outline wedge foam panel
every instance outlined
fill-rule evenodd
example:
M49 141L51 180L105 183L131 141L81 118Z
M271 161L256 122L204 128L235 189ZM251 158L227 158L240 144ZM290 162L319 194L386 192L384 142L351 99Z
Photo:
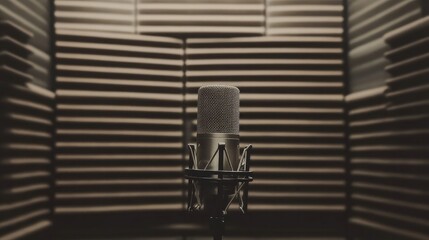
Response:
M388 78L388 74L383 69L388 63L383 54L388 50L388 46L383 40L383 35L392 30L419 18L422 14L421 7L421 1L415 0L407 0L403 1L387 0L376 1L364 0L353 1L349 0L348 17L349 52L350 70L350 91L355 92L380 87L385 85L384 81Z
M53 137L54 93L43 87L50 86L49 67L50 58L47 52L49 44L47 28L47 1L4 1L0 6L0 120L1 124L0 129L0 239L10 240L27 238L28 239L42 238L48 236L49 228L52 224L53 164L52 160L53 148ZM34 8L31 14L27 11L32 7Z
M56 188L56 214L76 213L80 214L147 211L178 211L182 209L182 102L183 52L181 40L169 38L113 33L99 33L69 30L56 30L57 66L57 100L56 153L57 169Z

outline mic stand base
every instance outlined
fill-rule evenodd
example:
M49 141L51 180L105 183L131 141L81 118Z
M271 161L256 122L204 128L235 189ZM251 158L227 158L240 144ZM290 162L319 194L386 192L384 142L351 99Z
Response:
M210 228L212 232L213 236L213 240L222 240L223 232L224 234L225 223L224 216L220 216L222 217L210 217Z

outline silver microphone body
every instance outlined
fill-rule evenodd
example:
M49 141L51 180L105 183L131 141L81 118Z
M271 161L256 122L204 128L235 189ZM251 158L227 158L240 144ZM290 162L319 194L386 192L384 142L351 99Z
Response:
M197 134L197 165L198 169L212 170L215 171L221 170L232 171L236 171L238 167L240 159L239 132L239 91L236 87L220 85L202 86L198 91ZM208 200L213 196L217 194L218 189L216 184L207 183L201 187L203 198ZM225 152L223 160L222 169L219 169L219 152L217 151L220 143L225 143ZM227 195L234 193L235 185L226 186L223 190Z
M197 148L198 169L215 170L219 170L218 155L220 153L216 153L218 146L219 143L225 143L226 156L224 157L223 166L223 170L237 170L239 162L240 149L239 144L239 135L234 134L218 133L207 133L203 134L197 134ZM212 162L209 165L209 161L213 158Z

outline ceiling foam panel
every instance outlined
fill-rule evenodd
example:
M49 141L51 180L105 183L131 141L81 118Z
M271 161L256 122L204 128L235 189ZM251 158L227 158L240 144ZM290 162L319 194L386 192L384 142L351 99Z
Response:
M111 32L136 33L135 8L135 0L55 0L55 16L56 20L55 25L55 29L85 30L90 31Z
M57 63L56 67L58 74L56 79L58 100L57 107L57 155L56 214L130 212L141 211L179 211L183 208L182 155L182 104L183 52L181 40L163 37L145 36L116 33L98 33L70 30L57 30Z
M161 1L151 0L137 0L138 16L137 14L138 26L138 33L145 34L166 35L184 37L209 36L220 36L224 37L229 36L263 35L265 30L264 25L264 18L265 6L263 0L202 0L165 0Z
M319 1L305 0L267 0L266 21L267 35L289 35L312 36L341 36L343 29L343 6L341 0L323 0Z

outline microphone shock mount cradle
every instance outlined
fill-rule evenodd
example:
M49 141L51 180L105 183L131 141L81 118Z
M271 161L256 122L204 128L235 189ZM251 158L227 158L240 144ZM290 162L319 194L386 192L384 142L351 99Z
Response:
M234 171L228 152L225 147L225 143L219 143L216 151L212 156L210 160L203 169L198 169L197 149L195 144L189 144L189 164L185 171L185 178L188 179L188 188L187 211L192 212L205 210L208 214L210 219L210 228L212 232L214 240L221 240L224 232L225 224L225 216L234 199L238 199L239 208L243 214L247 212L248 200L248 190L249 182L253 181L253 172L249 171L252 145L245 146L239 162L238 166ZM205 196L200 195L202 186L209 186L216 190L209 204L201 198ZM218 153L218 170L206 170L214 160ZM225 157L229 166L231 170L224 170L224 161ZM233 192L231 195L231 187Z

